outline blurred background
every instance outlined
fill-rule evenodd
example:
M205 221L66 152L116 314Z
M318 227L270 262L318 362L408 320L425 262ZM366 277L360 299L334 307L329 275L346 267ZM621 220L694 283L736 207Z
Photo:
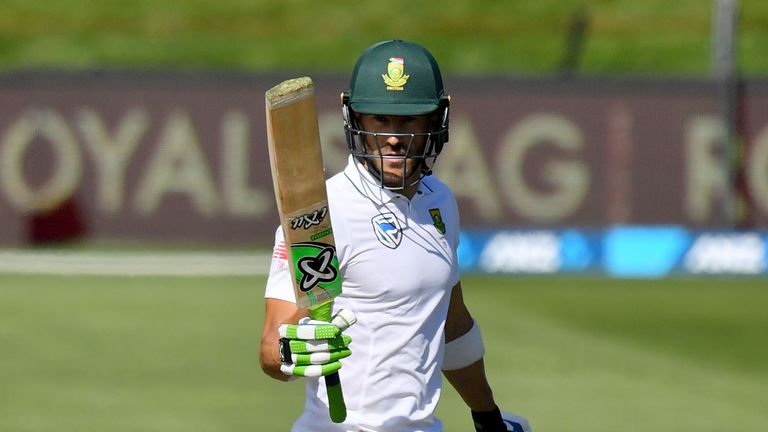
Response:
M240 0L4 1L0 21L0 431L134 431L287 430L303 405L303 384L273 382L259 371L257 354L263 310L263 291L277 217L266 150L263 92L284 79L309 74L315 81L326 170L330 176L345 166L346 153L338 98L361 51L379 40L399 38L424 44L439 61L452 100L451 137L435 171L456 193L462 217L461 262L466 299L486 334L488 372L501 408L526 416L536 431L697 430L761 431L768 422L768 349L766 344L768 291L768 3L758 0L451 1L368 3ZM452 389L446 389L438 412L448 431L472 431L469 413Z

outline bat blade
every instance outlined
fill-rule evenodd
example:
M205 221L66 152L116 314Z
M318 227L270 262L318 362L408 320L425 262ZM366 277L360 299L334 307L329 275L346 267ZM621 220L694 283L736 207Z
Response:
M341 282L335 250L335 244L328 207L313 84L310 78L304 77L285 81L266 92L268 142L271 167L276 199L287 248L292 263L291 270L297 302L300 308L312 308L331 300L341 292Z
M285 81L267 91L265 95L269 155L276 200L286 244L297 307L310 309L311 318L331 322L332 299L341 293L341 278L327 199L313 82L308 76ZM338 374L334 373L325 378L329 401L330 416L335 423L343 422L347 415Z

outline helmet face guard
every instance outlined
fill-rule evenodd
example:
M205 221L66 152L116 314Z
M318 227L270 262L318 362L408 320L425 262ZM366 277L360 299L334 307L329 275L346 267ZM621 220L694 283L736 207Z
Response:
M442 98L439 109L434 113L434 130L426 132L373 132L363 129L354 112L350 109L347 94L342 94L342 109L346 141L350 152L357 160L367 167L368 171L379 183L382 188L393 190L402 190L416 184L424 177L432 174L432 168L445 143L448 139L449 97ZM399 182L386 184L382 173L376 167L384 165L385 160L401 160L403 165L403 173ZM404 152L399 155L384 155L382 149L386 140L391 137L398 137L403 143ZM409 172L408 166L408 160L414 161ZM415 145L423 140L425 145Z

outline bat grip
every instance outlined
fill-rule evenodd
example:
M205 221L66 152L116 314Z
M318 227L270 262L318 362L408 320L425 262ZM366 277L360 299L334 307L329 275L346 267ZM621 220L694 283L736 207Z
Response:
M329 411L330 417L334 423L342 423L346 418L347 413L340 380L338 373L335 372L324 377L329 405ZM330 322L332 311L332 302L327 302L315 308L310 309L310 315L312 319Z

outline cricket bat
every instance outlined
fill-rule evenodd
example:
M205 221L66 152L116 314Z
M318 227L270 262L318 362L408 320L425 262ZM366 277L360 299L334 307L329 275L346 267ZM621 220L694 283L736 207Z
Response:
M268 143L270 162L276 200L282 226L297 306L301 308L308 308L313 319L331 322L332 299L341 293L341 278L328 206L313 83L308 76L285 81L267 91L265 95ZM338 372L325 377L331 419L337 423L343 422L347 416Z

